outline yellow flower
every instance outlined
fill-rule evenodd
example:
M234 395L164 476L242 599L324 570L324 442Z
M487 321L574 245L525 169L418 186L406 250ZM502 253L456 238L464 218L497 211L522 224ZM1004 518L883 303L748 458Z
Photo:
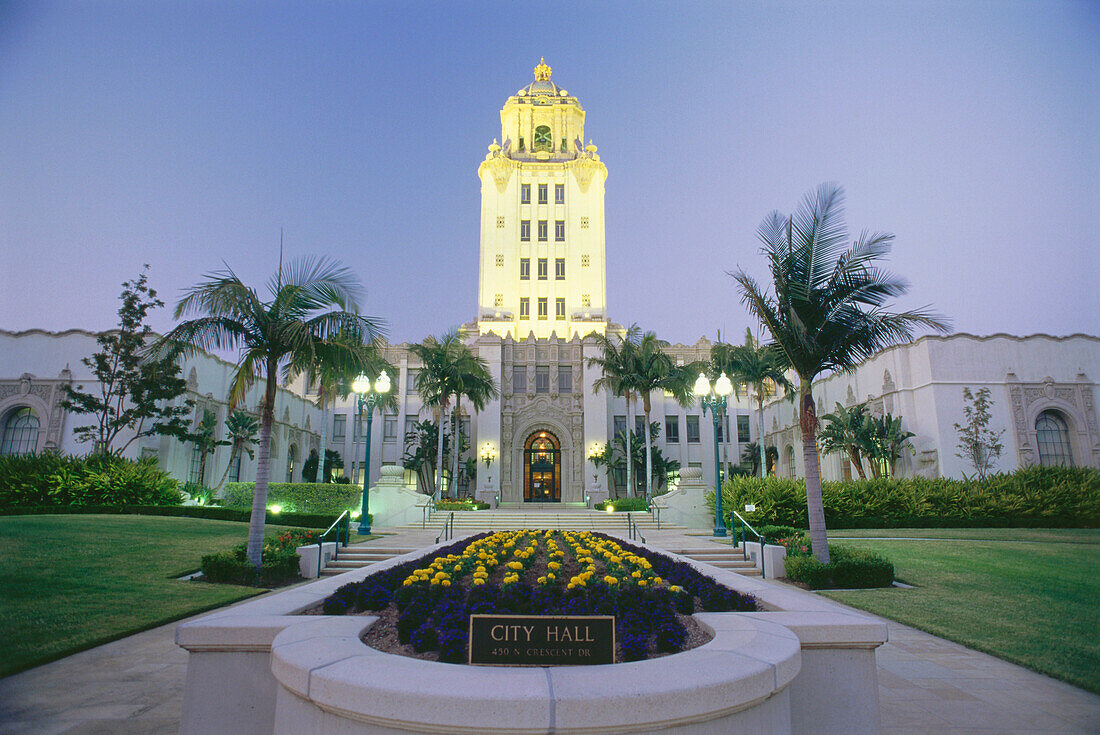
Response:
M669 587L669 591L674 593L678 593L682 591L680 587L676 585L672 585Z
M561 568L561 565L556 562L552 561L547 564L549 569L553 570L557 570Z
M632 577L637 579L641 577L641 572L637 570L635 570L631 575Z
M660 585L663 581L661 577L657 576L655 576L652 582L656 585Z
M447 587L451 586L451 581L448 579L444 579L440 582L442 586Z
M647 584L646 580L640 580L637 582L637 586L641 587L645 587Z
M484 585L485 583L485 579L480 578L476 578L472 581L475 586Z
M603 581L609 585L614 585L618 583L618 580L612 576L608 575L603 578Z

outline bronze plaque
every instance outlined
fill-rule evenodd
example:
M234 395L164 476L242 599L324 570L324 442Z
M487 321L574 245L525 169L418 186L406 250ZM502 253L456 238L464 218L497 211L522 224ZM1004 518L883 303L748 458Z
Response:
M474 665L548 666L569 665L609 664L615 662L615 616L543 616L481 615L470 615L469 648L469 664Z

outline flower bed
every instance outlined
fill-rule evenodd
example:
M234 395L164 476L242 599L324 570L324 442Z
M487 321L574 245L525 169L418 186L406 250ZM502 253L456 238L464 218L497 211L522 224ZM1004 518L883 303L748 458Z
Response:
M706 640L689 616L698 608L715 612L756 610L755 600L721 585L690 566L597 533L523 530L479 535L441 549L417 561L396 566L340 588L321 605L324 614L334 615L372 612L382 619L368 630L363 640L379 649L451 663L466 661L469 616L473 614L564 615L614 615L616 619L617 660L630 661L685 650Z
M201 566L203 574L203 581L267 587L285 584L299 579L299 558L296 550L299 546L318 543L319 531L288 530L276 535L264 538L262 567L258 570L247 558L247 543L240 544L229 551L203 556Z

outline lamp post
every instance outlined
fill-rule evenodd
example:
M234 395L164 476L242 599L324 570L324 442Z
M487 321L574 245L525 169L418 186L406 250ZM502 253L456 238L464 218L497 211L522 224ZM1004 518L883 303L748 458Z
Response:
M727 397L732 391L732 383L723 371L712 387L704 373L700 374L694 385L693 392L700 397L704 415L709 408L712 416L714 431L715 496L715 526L713 536L718 537L726 536L722 507L718 435L720 423L720 414L725 411L727 404Z
M367 414L365 436L365 453L363 467L363 489L360 522L358 532L361 536L371 532L369 509L369 484L372 418L374 409L384 394L388 393L391 388L391 383L387 373L383 370L372 386L370 380L362 373L356 378L352 385L352 389L357 395L357 407L360 415L366 406Z

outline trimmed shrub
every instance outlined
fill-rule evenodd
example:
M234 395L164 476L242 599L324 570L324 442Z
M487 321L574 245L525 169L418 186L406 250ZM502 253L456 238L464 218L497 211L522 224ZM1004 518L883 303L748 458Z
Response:
M0 511L21 507L92 505L178 505L182 500L177 481L158 468L155 458L148 458L135 461L113 456L96 455L77 457L47 452L38 455L0 456Z
M765 525L757 529L764 538L766 544L779 545L782 541L800 537L802 533L800 529L790 526Z
M826 525L835 528L973 527L1100 527L1100 471L1089 468L1041 467L1032 466L1010 474L993 475L982 480L972 479L884 478L821 483ZM803 481L784 478L731 477L723 484L723 502L726 507L740 508L749 503L756 505L756 511L742 514L753 524L780 524L807 529L805 486ZM708 493L708 503L713 511L713 493Z
M633 498L622 498L614 500L604 501L599 502L594 505L595 510L606 510L610 505L615 512L647 512L649 508L646 498L639 497Z
M262 567L258 570L247 560L247 544L241 544L228 551L202 556L202 570L205 581L252 586L273 586L296 580L299 576L299 558L296 551L298 546L316 542L317 534L303 531L287 531L276 537L269 537L264 540Z
M280 505L283 512L338 515L345 510L357 509L361 506L362 488L357 485L347 485L332 483L270 483L268 487L267 506ZM246 483L229 483L225 485L221 503L228 507L251 509L255 485L254 481Z
M869 551L841 546L829 545L830 563L826 566L812 556L802 556L788 557L785 561L787 578L793 581L804 583L811 589L834 588L866 588L891 586L894 579L894 568L891 562L880 556Z
M491 508L490 503L469 499L458 500L456 499L441 499L435 503L435 509L441 511L460 511L483 510Z

